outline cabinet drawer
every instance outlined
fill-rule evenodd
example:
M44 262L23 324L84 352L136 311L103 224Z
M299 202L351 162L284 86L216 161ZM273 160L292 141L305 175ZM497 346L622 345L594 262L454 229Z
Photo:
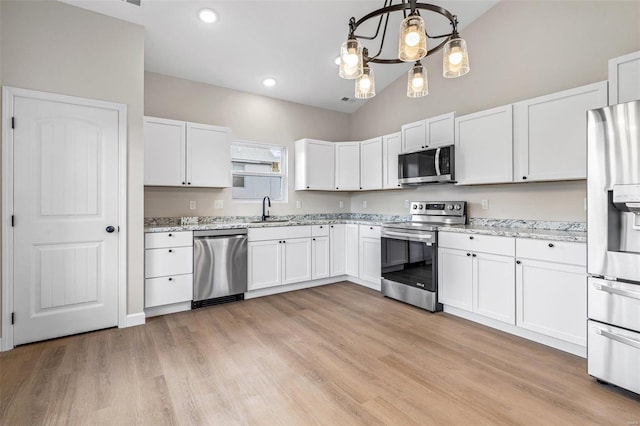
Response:
M311 228L312 237L316 237L327 236L329 235L329 230L330 226L328 225L313 225Z
M188 301L192 301L193 291L193 281L192 274L186 274L164 277L153 278L145 280L145 308Z
M145 234L145 249L180 247L193 246L193 235L192 231L181 231L179 232L170 232L148 233Z
M359 227L360 237L363 238L380 238L381 236L381 227L379 226L367 225L360 225Z
M528 258L553 262L586 266L586 243L581 243L530 239L516 238L516 254L518 258Z
M439 247L443 247L468 251L475 252L480 252L510 256L515 256L515 243L514 238L506 237L483 235L461 233L439 232L438 234L439 242L438 240Z
M173 275L186 274L192 273L193 269L193 247L179 247L177 248L168 248L145 250L145 278L150 278Z
M281 227L252 228L248 229L248 241L257 241L276 240L311 237L311 226L285 226Z

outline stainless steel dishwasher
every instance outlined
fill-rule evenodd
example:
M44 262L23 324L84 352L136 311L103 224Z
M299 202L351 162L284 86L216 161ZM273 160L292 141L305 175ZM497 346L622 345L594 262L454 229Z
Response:
M244 299L244 294L247 290L247 229L230 229L222 230L194 231L194 282L192 309L233 301Z

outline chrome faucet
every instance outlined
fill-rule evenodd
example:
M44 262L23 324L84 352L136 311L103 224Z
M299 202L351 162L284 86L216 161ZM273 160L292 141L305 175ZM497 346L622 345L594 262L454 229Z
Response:
M271 203L270 198L269 196L265 196L262 201L262 213L261 220L264 221L269 217L269 213L266 209L265 202L266 200L268 203L268 207L271 207Z

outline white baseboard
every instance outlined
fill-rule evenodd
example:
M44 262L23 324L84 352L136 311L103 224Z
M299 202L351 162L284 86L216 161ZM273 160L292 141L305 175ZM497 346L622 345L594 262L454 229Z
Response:
M124 327L131 327L145 324L145 313L143 312L139 312L141 313L129 314L127 315L126 320L126 326Z
M159 306L145 309L146 317L152 317L180 312L191 310L191 300L186 302L174 303L174 304Z
M586 358L586 347L537 333L514 325L508 324L470 312L453 307L444 305L444 312L493 328L548 346L585 358Z
M315 280L292 284L284 285L261 289L253 290L245 293L245 299L249 299L277 294L292 291L315 287L348 280L351 281L351 276L342 275L338 276Z
M354 276L347 276L347 280L354 283L377 291L381 291L381 283L379 282L375 283L369 282L371 281L366 281Z

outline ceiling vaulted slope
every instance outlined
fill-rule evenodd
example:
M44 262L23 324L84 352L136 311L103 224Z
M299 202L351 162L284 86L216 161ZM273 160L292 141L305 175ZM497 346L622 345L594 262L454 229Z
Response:
M367 100L341 101L343 97L354 98L353 81L340 79L335 61L341 44L347 38L349 17L358 19L370 12L383 6L383 0L366 0L334 1L327 0L253 1L240 0L232 1L143 0L140 7L118 0L61 0L66 3L145 26L145 69L149 71L336 111L352 113L364 104ZM458 16L460 33L464 37L464 28L495 5L498 0L443 0L434 3ZM373 65L378 93L407 71L413 64ZM400 15L390 18L384 53L386 57L396 55ZM441 34L450 31L448 22L433 14L424 14L429 33ZM203 8L213 9L218 15L218 22L206 25L198 19L198 11ZM262 81L268 77L276 78L277 86L270 88L263 86ZM376 31L373 24L362 27L362 34L370 35ZM467 40L471 59L473 67L473 40ZM372 50L377 49L377 41L375 45L364 43ZM434 55L441 58L441 50ZM443 72L439 69L430 72Z

